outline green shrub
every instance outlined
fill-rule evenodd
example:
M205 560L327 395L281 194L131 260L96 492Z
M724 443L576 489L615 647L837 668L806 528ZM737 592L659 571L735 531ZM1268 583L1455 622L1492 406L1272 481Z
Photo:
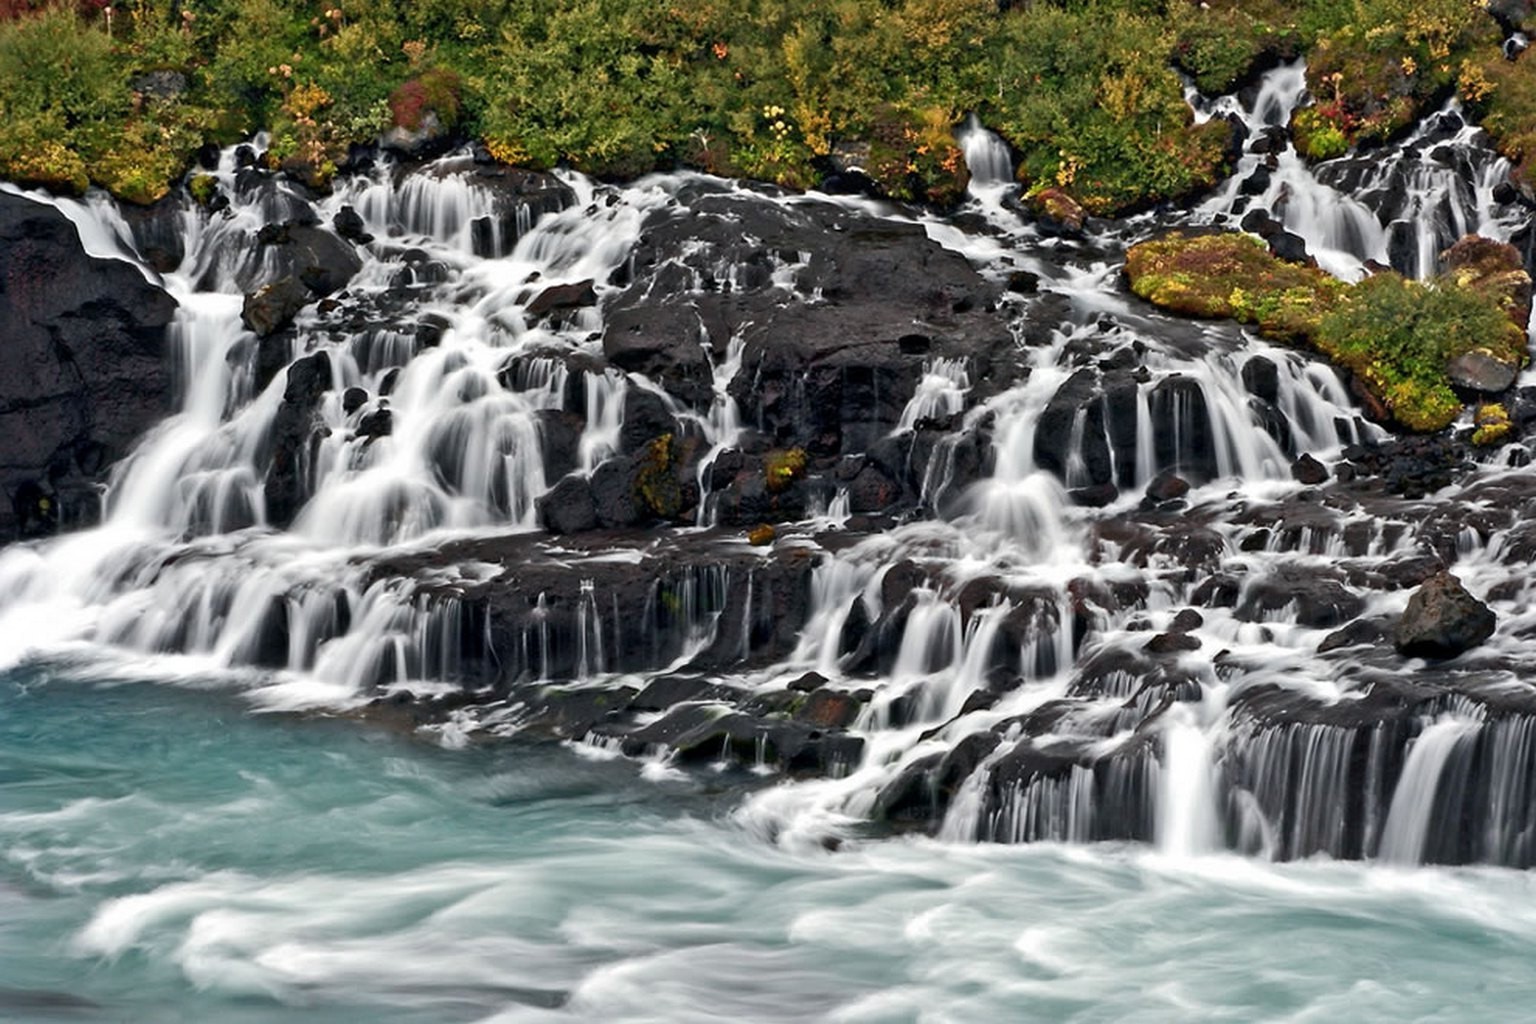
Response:
M1446 360L1476 348L1490 348L1496 355L1522 364L1524 351L1510 351L1509 318L1495 301L1469 290L1450 286L1427 286L1392 273L1380 273L1361 282L1320 323L1315 342L1320 350L1358 375L1385 402L1396 420L1413 430L1428 431L1446 427L1463 408L1446 377Z

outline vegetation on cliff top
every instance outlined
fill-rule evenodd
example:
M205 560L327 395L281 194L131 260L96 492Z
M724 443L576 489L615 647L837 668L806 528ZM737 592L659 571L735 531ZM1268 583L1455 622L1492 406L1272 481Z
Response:
M1227 129L1219 120L1197 126L1182 98L1181 71L1208 92L1230 89L1268 61L1305 52L1319 101L1299 127L1317 156L1397 131L1426 104L1497 56L1494 22L1464 0L1211 0L1055 0L1023 4L965 0L430 0L131 0L127 3L0 1L0 176L75 192L92 182L139 203L161 196L204 142L229 142L261 128L272 132L271 157L312 184L323 184L354 143L433 125L480 138L504 160L535 166L565 164L605 177L683 166L807 187L838 165L861 167L894 197L943 203L963 191L966 173L952 130L974 111L1018 148L1021 180L1032 189L1060 188L1092 213L1115 213L1207 187L1222 174ZM1491 118L1501 119L1512 147L1524 149L1527 83L1504 85L1507 69L1491 63Z
M1279 261L1257 237L1223 231L1193 235L1176 232L1131 247L1125 267L1133 292L1159 306L1184 315L1239 320L1278 340L1306 343L1355 376L1387 417L1414 431L1434 431L1449 425L1463 409L1447 373L1448 360L1478 350L1507 365L1518 367L1526 362L1526 336L1515 322L1524 311L1513 310L1494 273L1468 267L1425 285L1385 270L1350 286L1313 266ZM1525 296L1529 298L1529 278L1523 272Z

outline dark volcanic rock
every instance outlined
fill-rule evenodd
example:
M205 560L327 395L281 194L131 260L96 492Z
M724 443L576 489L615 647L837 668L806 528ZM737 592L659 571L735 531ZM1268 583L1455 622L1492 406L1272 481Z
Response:
M56 209L18 196L0 193L0 349L5 355L0 378L0 491L0 540L88 523L99 515L99 485L111 463L129 449L134 440L170 410L164 329L175 311L175 302L127 262L87 256L74 226Z
M1327 468L1315 458L1309 454L1304 454L1291 466L1291 473L1294 479L1303 484L1313 486L1326 482L1329 476Z
M578 533L596 528L599 523L590 481L584 477L572 474L563 478L545 495L538 500L538 512L540 521L549 532L559 534Z
M1023 360L996 309L1000 289L977 273L964 259L930 241L919 226L875 219L822 202L786 206L745 191L727 191L702 183L681 205L652 212L626 272L626 287L605 301L604 354L614 365L648 375L683 405L704 412L714 400L712 367L719 367L739 338L742 366L728 387L747 424L762 433L769 444L824 456L863 451L893 432L925 371L938 357L960 361L969 368L972 400L1004 389L1021 373Z
M311 478L311 441L321 428L318 413L321 400L331 383L331 362L327 352L319 351L295 361L288 368L283 400L275 417L271 437L272 451L270 468L264 485L267 519L273 526L286 527L310 495L313 482Z
M309 300L308 288L292 277L285 277L246 296L241 311L242 323L260 338L266 338L286 328Z
M1394 639L1397 650L1406 656L1432 658L1453 657L1484 642L1494 633L1497 621L1495 613L1465 590L1456 576L1442 572L1424 583L1412 596L1397 626Z

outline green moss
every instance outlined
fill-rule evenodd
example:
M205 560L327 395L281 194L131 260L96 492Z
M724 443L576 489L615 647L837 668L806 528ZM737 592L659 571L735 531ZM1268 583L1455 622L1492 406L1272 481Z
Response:
M770 451L765 457L764 466L768 490L772 493L778 493L786 489L805 475L807 464L807 453L799 447L785 450Z
M669 519L678 515L682 505L682 493L674 471L672 449L673 435L669 433L655 438L646 446L635 481L636 494L648 509L657 516Z
M194 201L203 206L207 206L217 193L218 184L216 178L211 175L201 174L192 177L188 184L188 190Z
M1316 107L1298 110L1293 118L1291 127L1297 150L1304 156L1313 160L1328 160L1342 155L1349 151L1350 141L1342 128Z
M1458 84L1460 95L1474 113L1480 116L1481 122L1497 149L1515 165L1513 177L1529 189L1536 184L1536 62L1527 49L1514 61L1507 61L1495 50L1464 61L1459 69Z
M261 128L273 132L275 159L318 184L352 143L368 141L392 125L417 126L429 111L508 161L622 177L684 166L809 188L835 163L859 165L892 197L945 205L963 196L968 176L952 130L973 111L1018 150L1020 179L1032 190L1057 188L1094 215L1119 214L1207 189L1222 178L1230 128L1219 118L1198 126L1182 97L1181 69L1205 92L1226 92L1276 58L1305 53L1316 106L1297 120L1302 151L1321 159L1400 131L1460 79L1471 102L1486 104L1489 131L1520 162L1536 137L1527 61L1500 63L1493 21L1462 0L1075 0L999 5L993 0L461 0L300 5L285 0L145 0L117 7L112 29L96 6L56 7L0 24L0 175L75 191L91 180L141 202L177 177L202 141L228 142ZM179 71L190 88L168 101L134 94L132 85L145 71Z
M1501 404L1491 403L1479 406L1474 415L1475 428L1471 438L1473 444L1480 446L1493 446L1503 443L1509 439L1513 431L1513 426L1506 408Z
M1353 372L1383 399L1395 419L1412 430L1431 431L1446 427L1463 409L1446 376L1446 361L1477 348L1484 348L1497 358L1519 364L1525 362L1524 343L1496 299L1448 281L1437 287L1410 281L1392 273L1380 273L1353 287L1333 311L1324 317L1313 340L1320 351Z
M1476 5L1459 0L1357 0L1353 16L1319 38L1308 54L1307 83L1318 104L1307 112L1307 124L1296 124L1297 135L1311 140L1302 152L1321 158L1360 143L1379 143L1399 136L1453 92L1457 79L1457 70L1467 54L1496 51L1499 42L1495 23ZM1347 145L1339 147L1339 135Z
M1232 92L1265 64L1294 56L1299 51L1303 35L1297 23L1295 8L1283 3L1245 0L1218 0L1214 3L1173 3L1168 10L1174 33L1173 58L1204 95L1213 96Z
M1322 316L1333 306L1345 285L1315 267L1284 262L1271 255L1264 243L1250 235L1228 232L1189 234L1177 232L1132 247L1127 254L1126 270L1133 292L1158 306L1181 314L1207 318L1230 318L1252 324L1268 336L1299 341L1313 335Z

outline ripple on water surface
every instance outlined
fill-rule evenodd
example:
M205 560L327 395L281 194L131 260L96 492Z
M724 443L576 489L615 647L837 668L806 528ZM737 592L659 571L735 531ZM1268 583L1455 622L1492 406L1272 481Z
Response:
M737 797L684 781L640 782L630 765L580 760L561 748L523 744L449 752L347 722L251 716L220 696L145 686L102 687L45 680L33 672L0 681L0 1020L331 1021L795 1021L1520 1019L1536 997L1536 888L1526 873L1481 869L1415 871L1323 861L1275 866L1230 856L1171 860L1138 847L972 846L892 839L832 852L773 847L731 815Z

